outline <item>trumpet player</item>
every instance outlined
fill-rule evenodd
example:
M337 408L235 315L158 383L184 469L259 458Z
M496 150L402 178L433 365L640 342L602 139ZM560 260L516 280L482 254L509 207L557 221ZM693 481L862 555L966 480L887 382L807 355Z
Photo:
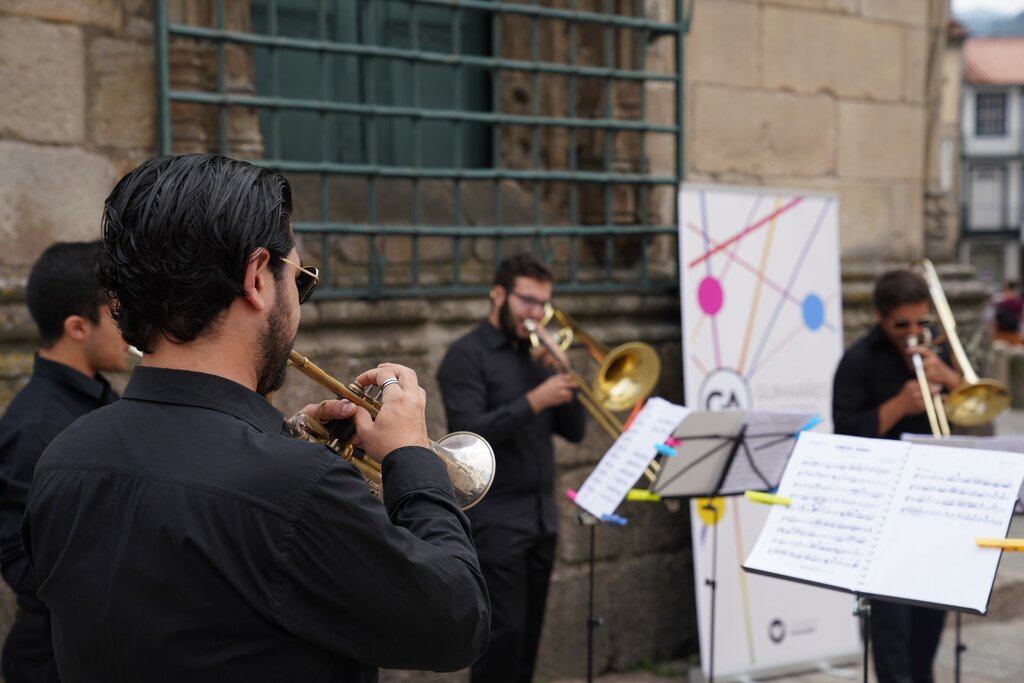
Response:
M899 439L902 433L930 434L932 430L926 412L926 402L933 398L923 392L915 367L915 354L919 357L929 394L956 389L962 381L961 374L950 364L948 352L944 347L937 352L920 344L933 320L928 285L920 275L908 270L895 270L885 274L875 283L873 301L877 323L873 329L847 349L835 374L833 392L833 420L836 433L874 438ZM875 667L879 683L931 683L933 679L933 661L942 631L945 613L936 609L872 600L871 623Z
M553 371L550 366L568 367L565 356L555 360L532 353L525 320L539 321L552 295L552 274L544 264L529 254L516 254L500 262L490 293L491 304L487 319L451 346L437 373L450 429L477 432L493 446L496 459L496 476L487 498L467 512L492 603L491 639L486 652L473 666L471 680L475 683L530 682L532 679L555 550L558 520L554 497L554 468L552 435L557 434L570 441L580 441L584 435L585 411L575 397L576 383L568 373Z
M301 306L318 283L317 269L303 265L290 227L291 195L287 180L269 170L213 154L151 158L123 178L105 201L99 279L115 299L115 316L124 338L145 353L119 401L84 418L62 433L40 457L21 534L39 579L39 596L51 612L56 659L61 680L122 682L241 681L365 682L377 680L377 666L445 671L467 667L486 646L490 606L468 529L441 461L427 448L423 392L412 369L388 362L361 374L356 381L383 387L382 406L374 422L365 409L341 400L321 405L320 419L353 418L362 449L383 466L384 506L372 497L357 470L325 447L287 437L282 415L261 396L280 386L298 327Z

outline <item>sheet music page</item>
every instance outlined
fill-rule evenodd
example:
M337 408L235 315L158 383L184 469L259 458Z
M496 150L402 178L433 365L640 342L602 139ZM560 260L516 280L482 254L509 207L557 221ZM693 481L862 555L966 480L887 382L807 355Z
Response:
M691 412L689 408L677 405L657 397L649 399L628 429L624 431L606 453L580 489L575 500L578 505L597 517L613 513L656 455L656 446L665 442L682 420Z
M1005 538L1024 473L1024 458L1010 453L918 444L911 447L901 482L895 491L887 522L876 549L874 561L863 587L864 592L985 612L1000 557L1000 550L976 547L977 537Z
M742 448L737 452L723 484L721 494L726 495L741 493L749 489L763 491L777 486L795 443L796 433L808 424L815 414L811 412L795 411L751 411L747 412L744 421L747 427L744 438L746 449Z
M1024 454L1024 436L1018 435L971 436L955 435L944 437L904 433L900 438L913 443L948 447L971 448L995 451L1003 451ZM1024 481L1018 493L1018 499L1014 510L1016 514L1024 514Z
M744 564L745 568L853 591L865 580L883 526L889 504L911 445L903 442L805 432L800 434L777 494L791 499L790 506L774 505L761 535Z

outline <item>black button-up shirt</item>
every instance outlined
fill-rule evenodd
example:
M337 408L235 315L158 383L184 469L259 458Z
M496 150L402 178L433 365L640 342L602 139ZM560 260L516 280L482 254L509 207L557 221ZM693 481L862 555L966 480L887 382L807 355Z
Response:
M89 377L66 365L36 356L32 375L28 383L11 402L0 421L0 553L0 569L4 579L16 594L19 605L35 612L45 608L36 596L37 582L23 550L20 532L34 470L40 456L51 441L80 416L116 400L118 396L102 376Z
M398 448L383 461L384 505L372 497L356 469L322 446L286 437L282 415L257 394L227 379L202 373L141 367L135 369L122 400L77 422L53 442L39 461L23 529L26 547L40 579L39 596L51 610L55 652L62 681L174 682L189 681L374 681L377 667L455 670L471 664L487 644L490 609L466 519L458 507L445 470L437 457L420 447Z
M535 533L553 534L557 532L557 513L554 500L554 462L551 435L556 433L571 441L580 441L584 434L586 414L577 400L534 414L525 395L552 374L529 356L529 343L512 345L504 333L486 321L452 344L438 371L437 379L442 392L450 431L473 431L485 438L495 451L496 476L487 498L467 512L472 519Z
M931 428L925 413L907 416L901 419L884 435L878 434L878 410L880 405L900 392L908 380L915 379L916 375L903 356L877 324L869 333L858 340L846 351L835 374L833 392L833 420L835 433L873 438L899 439L902 433L931 434ZM948 355L945 349L941 349L939 356L948 363Z

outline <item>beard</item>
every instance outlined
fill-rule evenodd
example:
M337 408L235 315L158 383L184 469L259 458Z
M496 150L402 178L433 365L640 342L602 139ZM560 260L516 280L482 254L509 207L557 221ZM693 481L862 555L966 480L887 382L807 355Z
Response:
M278 287L274 310L270 314L267 326L261 335L260 342L262 354L256 391L262 396L279 389L284 381L290 352L294 345L295 336L289 332L289 323L286 304L283 297L284 287Z
M509 341L513 342L513 346L521 340L518 334L518 326L512 314L507 297L499 311L499 321L501 330Z

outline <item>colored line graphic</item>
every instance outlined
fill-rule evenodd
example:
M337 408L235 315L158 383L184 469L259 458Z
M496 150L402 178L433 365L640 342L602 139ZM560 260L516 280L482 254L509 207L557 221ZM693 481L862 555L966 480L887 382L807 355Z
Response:
M841 318L838 276L838 206L834 197L827 195L804 195L763 190L733 191L694 188L680 194L680 238L681 262L685 263L683 296L692 297L684 305L686 350L687 398L692 398L691 385L721 397L721 387L707 377L727 368L747 384L755 380L771 384L773 372L793 362L805 363L814 356L813 348L823 344L831 350L841 349ZM701 408L755 407L744 404L739 392L720 405L690 405ZM791 386L764 390L798 394L800 389ZM744 392L754 401L757 390Z

